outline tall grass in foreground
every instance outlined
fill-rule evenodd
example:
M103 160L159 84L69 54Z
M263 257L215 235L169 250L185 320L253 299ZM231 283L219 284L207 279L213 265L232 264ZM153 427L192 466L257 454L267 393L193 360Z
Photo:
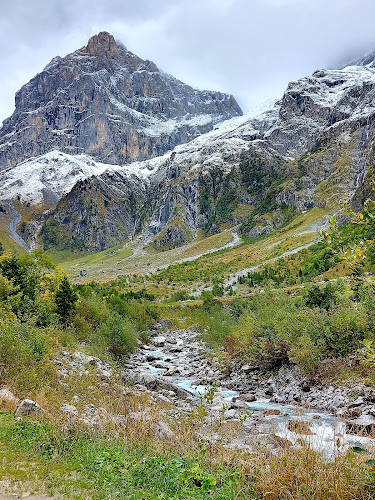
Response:
M148 406L149 402L144 401L149 409L144 406L143 418L137 421L125 419L122 425L111 425L98 429L89 429L79 424L67 425L61 421L54 424L44 420L38 421L26 420L18 422L9 414L0 414L0 474L14 486L18 484L18 492L40 490L59 498L78 499L131 499L138 500L179 499L262 500L372 500L375 495L375 467L366 463L367 458L350 452L330 461L307 447L292 449L287 447L276 454L261 446L256 450L249 452L227 449L220 441L215 445L197 437L195 431L202 423L198 417L182 419L178 422L168 422L175 434L172 439L158 440L153 437L152 426L161 416L157 408ZM225 438L236 433L236 427L217 429Z

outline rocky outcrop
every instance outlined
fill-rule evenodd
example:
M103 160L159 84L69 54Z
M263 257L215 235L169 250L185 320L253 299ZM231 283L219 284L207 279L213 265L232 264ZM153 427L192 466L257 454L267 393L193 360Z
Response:
M105 177L97 177L77 183L69 194L61 200L53 214L44 224L40 233L45 248L57 246L61 248L79 249L86 248L92 251L98 251L108 248L133 237L142 220L143 208L146 201L146 187L137 177L126 174L120 171L111 171L106 173Z
M210 131L216 123L243 113L233 97L224 93L197 90L160 71L154 63L140 58L129 51L109 33L103 32L92 37L86 46L64 57L55 57L43 70L17 92L15 99L16 108L12 116L5 120L0 131L0 168L12 167L29 158L41 155L53 150L57 150L71 154L87 153L97 160L112 164L122 164L141 159L145 159L161 155L181 143L187 142L202 133Z

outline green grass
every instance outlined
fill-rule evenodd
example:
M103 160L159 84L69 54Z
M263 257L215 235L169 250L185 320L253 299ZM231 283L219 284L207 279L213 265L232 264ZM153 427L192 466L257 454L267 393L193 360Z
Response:
M80 431L73 428L63 431L44 421L16 421L12 414L0 413L0 476L10 482L9 491L21 494L27 491L43 491L47 494L77 500L88 498L99 500L122 499L146 500L167 499L207 499L213 497L222 500L253 498L251 485L242 487L243 493L239 491L240 474L233 468L227 468L223 466L209 467L206 458L200 451L197 455L184 458L167 452L160 452L155 442L150 440L134 442L121 438L109 437L104 434Z
M8 224L8 219L7 217L0 214L0 242L1 242L3 246L5 251L13 251L18 253L19 254L25 253L25 250L16 243L10 236L7 230Z

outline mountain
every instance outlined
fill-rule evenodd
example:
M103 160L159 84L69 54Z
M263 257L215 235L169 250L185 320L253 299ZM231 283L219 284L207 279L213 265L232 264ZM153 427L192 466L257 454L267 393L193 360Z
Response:
M84 140L94 142L83 151L66 144L66 130L60 134L48 129L56 142L47 142L53 150L0 171L0 199L18 199L20 208L25 204L48 207L49 211L22 226L24 238L31 240L40 229L40 242L47 248L85 248L91 251L103 250L140 234L146 244L152 244L158 249L168 249L192 240L201 230L210 235L229 225L240 225L241 231L251 237L262 235L284 225L299 212L317 206L337 211L341 201L359 203L370 190L374 153L375 71L370 56L339 70L319 70L309 76L290 83L281 99L267 104L260 112L242 116L231 96L208 99L201 93L160 72L130 53L106 33L92 38L86 47L62 60L52 61L43 74L49 80L51 72L61 80L61 66L79 68L77 80L66 92L54 92L63 110L67 110L74 99L96 108L96 103L113 103L108 92L108 75L127 73L128 88L121 98L129 104L128 95L132 95L137 106L144 102L143 119L174 123L169 132L159 127L158 135L148 136L154 149L137 139L136 162L118 152L117 139L124 129L117 125L106 143L98 142L88 133ZM134 97L140 72L145 82L155 77L161 85L187 90L178 101L165 99L162 113L151 106L150 98ZM189 123L208 113L210 109L210 130L189 128L189 133L198 136L191 140L179 137L180 144L169 150L182 122ZM80 127L90 126L90 120L108 122L108 116L98 113L82 122L69 115L75 124L70 139L72 144L83 139ZM43 85L35 85L34 79L19 92L40 88L39 103L48 102L44 107L39 104L37 115L51 108ZM91 100L83 93L82 80L97 83ZM6 123L8 134L22 134L21 128L12 124L18 109ZM149 130L143 121L132 121L137 137ZM164 150L159 146L164 133L169 146ZM193 102L196 115L183 115ZM131 72L125 58L138 68L149 67ZM131 114L128 109L120 118L125 121ZM129 149L125 139L120 147ZM225 112L218 102L227 104ZM213 124L229 117L227 121Z
M227 225L241 224L241 231L252 237L267 233L291 220L298 212L317 206L337 211L341 201L349 201L363 196L362 190L367 172L373 161L375 101L375 68L351 65L341 70L319 70L312 75L291 83L280 100L270 104L257 116L245 116L223 123L214 130L178 147L161 157L134 164L142 183L143 172L149 173L145 187L145 202L139 212L133 214L134 227L143 234L145 243L152 243L158 248L165 249L180 245L194 238L201 227L208 235ZM86 248L94 251L105 248L135 234L128 229L122 231L119 240L106 233L107 219L122 211L121 204L111 194L111 174L104 172L99 177L88 179L82 192L82 183L78 183L69 195L60 202L50 220L65 228L68 234L85 242ZM103 206L105 197L111 209L96 213L97 227L102 229L100 243L94 231L88 238L81 225L85 194L99 179L106 192L95 191L96 204ZM75 214L74 219L66 220L66 214ZM127 199L127 184L121 195Z
M57 150L70 154L88 154L97 161L113 164L123 164L160 155L180 144L212 129L214 124L235 116L242 115L242 111L233 97L223 93L197 90L158 69L153 62L143 60L129 51L109 33L102 32L91 38L86 46L63 58L57 56L36 76L16 93L15 110L12 116L5 120L0 131L0 169L12 167L27 159Z

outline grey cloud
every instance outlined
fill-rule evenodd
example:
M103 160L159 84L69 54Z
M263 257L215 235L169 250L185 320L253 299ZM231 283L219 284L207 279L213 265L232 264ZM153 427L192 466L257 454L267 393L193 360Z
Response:
M6 0L0 0L2 16L0 20L0 121L12 113L15 92L50 61L56 55L64 55L84 45L89 37L101 30L110 31L131 50L144 58L151 59L161 68L193 86L234 93L245 111L264 99L281 96L289 81L302 77L321 67L335 67L375 49L375 34L373 27L375 4L372 0L239 0L127 0Z

